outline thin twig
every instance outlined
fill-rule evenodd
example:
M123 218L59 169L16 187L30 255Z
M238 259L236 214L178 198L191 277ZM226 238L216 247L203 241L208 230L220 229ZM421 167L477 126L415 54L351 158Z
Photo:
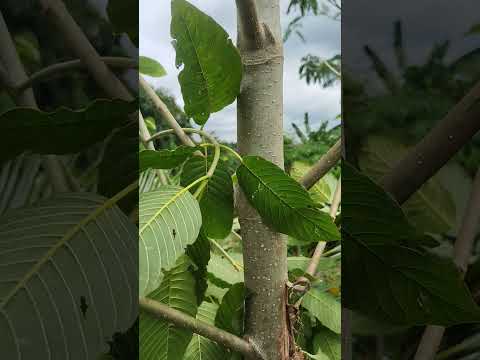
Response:
M146 140L150 138L150 134L146 125L142 114L141 111L138 111L139 119L139 131L140 139L146 148L150 150L154 150L155 152L155 146L153 142L154 141L148 141ZM156 172L159 178L161 184L165 185L168 184L167 178L161 169L157 169Z
M162 303L146 298L140 298L139 303L140 309L146 312L150 315L160 318L173 324L178 327L190 330L195 333L201 335L245 356L249 359L259 359L261 358L256 352L253 346L245 340L237 336L202 321L194 318L182 312L172 308Z
M243 271L243 267L239 264L222 248L220 244L219 244L213 239L209 238L209 240L225 257L231 264L234 268L235 270L239 272Z
M140 75L139 82L141 87L153 103L155 107L165 119L170 127L174 130L177 136L184 145L194 147L195 145L191 139L187 136L171 113L170 112L165 104L145 80Z
M262 24L259 18L255 0L236 0L236 4L237 8L239 23L248 41L247 46L253 46L258 49L262 47L265 41L265 32Z
M342 141L338 140L319 160L310 170L308 173L303 176L300 182L305 188L309 189L313 186L325 175L330 171L341 158L341 147Z
M32 86L36 82L68 72L73 69L81 69L85 68L85 64L81 60L77 59L51 65L33 74L26 80L14 86L15 91L20 92ZM138 62L133 59L122 57L100 57L101 61L107 65L114 68L131 69L138 67Z
M460 270L462 278L466 272L468 265L468 261L471 255L471 252L480 219L480 170L479 168L474 180L470 197L458 235L454 245L454 262ZM445 327L431 325L426 327L414 358L416 360L428 360L433 359L439 348L445 329Z

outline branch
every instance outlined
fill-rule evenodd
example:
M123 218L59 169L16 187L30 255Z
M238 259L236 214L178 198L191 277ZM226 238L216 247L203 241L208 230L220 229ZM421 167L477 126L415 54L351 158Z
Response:
M205 337L222 345L232 350L240 353L250 359L261 359L260 355L255 350L252 344L237 336L202 321L194 318L184 313L169 307L162 303L146 298L140 298L139 303L140 309L154 316L169 322L178 327L190 330L195 333Z
M454 262L460 270L462 278L466 272L468 264L468 260L471 255L471 251L475 238L477 228L480 221L480 168L475 177L470 198L467 207L454 247ZM414 358L415 360L432 359L437 352L446 327L430 325L426 327Z
M236 0L236 4L237 8L239 25L247 41L246 45L251 46L258 49L262 48L265 42L265 33L263 25L260 21L257 9L255 0Z
M118 98L123 100L132 101L133 97L119 79L114 75L103 61L82 30L74 20L61 0L41 0L45 15L57 28L64 38L66 45L72 52L85 66L99 87L103 89L107 95L113 98Z
M403 203L455 155L480 129L480 81L470 91L407 155L396 164L389 174L384 177L382 181L384 189L391 193L399 203Z
M305 188L310 189L317 182L340 160L341 154L341 145L342 141L338 140L328 151L327 153L323 155L320 159L300 181L300 182Z
M85 68L85 64L79 59L64 62L51 65L31 75L30 78L12 87L18 92L21 92L30 87L36 82L44 79L54 75L58 75L69 71L73 69L80 69ZM138 62L133 59L122 57L100 57L101 61L107 65L113 67L129 69L138 68Z
M188 137L176 120L170 112L165 104L145 80L140 75L139 82L141 87L152 101L155 107L165 119L169 125L173 130L183 144L189 146L194 147L195 145L192 140Z

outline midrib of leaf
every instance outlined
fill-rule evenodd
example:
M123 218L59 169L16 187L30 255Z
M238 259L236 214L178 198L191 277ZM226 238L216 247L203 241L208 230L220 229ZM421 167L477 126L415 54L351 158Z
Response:
M209 178L208 176L203 176L192 183L178 192L161 207L147 222L140 230L140 235L142 234L146 227L150 226L153 221L158 217L159 217L162 212L182 195L188 191L191 188L200 182Z
M0 306L0 311L2 311L17 292L26 285L27 281L35 274L37 273L40 268L54 256L57 251L61 248L81 230L89 223L97 218L107 210L132 191L138 187L138 180L137 180L112 197L73 227L60 239L58 243L54 246L42 257L38 261L32 268L17 284L6 296Z
M307 217L306 217L302 214L298 212L296 208L294 208L291 206L284 200L272 189L264 182L257 176L251 170L248 166L245 166L246 169L261 183L274 195L284 204L289 208L312 224L316 227L317 227L317 224L316 224Z
M453 303L451 303L444 298L440 295L433 292L431 289L420 283L413 277L413 278L406 274L402 271L392 266L387 262L386 262L372 250L362 241L358 239L347 231L348 230L344 229L345 232L349 233L350 237L356 242L363 247L383 264L392 271L398 272L405 278L410 280L415 283L419 287L427 292L432 295L440 299L449 305L457 308L458 309L462 309ZM381 303L380 299L378 303ZM409 249L412 250L414 249Z
M198 52L192 37L191 34L189 27L187 23L184 19L182 15L179 16L181 17L179 17L184 24L187 31L187 34L192 44L193 49L194 49L197 61L198 64L201 70L201 74L206 84L205 89L207 93L207 99L209 106L209 112L212 108L212 105L210 99L210 95L208 87L208 79L201 62L200 59Z
M426 203L430 209L440 217L445 224L450 225L452 225L450 223L443 215L428 199L424 194L421 188L415 194L422 198ZM380 160L384 162L385 165L386 163L387 168L390 168L390 165L388 161L379 154L377 154Z

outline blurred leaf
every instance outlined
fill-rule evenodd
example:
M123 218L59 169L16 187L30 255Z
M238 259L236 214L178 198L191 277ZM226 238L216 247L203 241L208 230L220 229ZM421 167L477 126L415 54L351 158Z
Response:
M327 356L329 360L341 360L341 339L340 335L333 332L323 327L319 332L316 333L313 342L313 346L315 353L319 352L319 351Z
M225 258L221 256L216 254L212 254L210 261L208 265L208 271L210 276L213 283L223 288L239 283L244 281L244 274L242 270L236 269L230 261ZM243 265L240 258L234 259L239 265Z
M161 64L155 60L148 57L143 56L139 56L139 72L142 74L153 77L161 77L167 74L165 70Z
M73 110L62 108L54 112L47 113L30 108L15 108L0 115L0 132L4 134L11 134L11 136L5 136L0 145L0 163L28 150L34 153L45 154L64 154L78 152L103 139L115 128L125 123L126 116L136 110L137 103L118 100L97 100L83 110Z
M344 284L342 298L346 307L371 317L397 325L420 325L431 324L447 326L480 320L480 310L473 300L458 271L451 260L443 259L414 245L410 238L415 236L400 208L393 198L371 180L345 162L342 168L343 185L342 202L343 203L342 224L343 245L342 250L343 261L349 265L342 270ZM358 282L359 278L366 281Z

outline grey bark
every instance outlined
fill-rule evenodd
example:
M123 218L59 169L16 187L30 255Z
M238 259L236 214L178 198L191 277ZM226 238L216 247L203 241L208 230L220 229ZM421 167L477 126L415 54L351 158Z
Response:
M280 24L280 13L279 0L270 0L244 1L238 0L237 5L239 9L238 44L244 67L244 73L241 91L237 101L237 135L239 150L242 155L253 154L261 156L283 168L284 164L283 153L283 48ZM249 204L240 190L237 195L237 204L242 233L245 271L246 299L246 317L245 332L252 342L262 349L265 360L284 360L289 358L286 312L287 248L286 237L273 231L263 224L259 215ZM253 33L265 33L262 42L258 47L258 39L251 39L252 31L243 31L253 24L261 24L262 30L257 29ZM258 13L258 19L243 18L244 13ZM256 5L256 12L251 9L252 3Z

